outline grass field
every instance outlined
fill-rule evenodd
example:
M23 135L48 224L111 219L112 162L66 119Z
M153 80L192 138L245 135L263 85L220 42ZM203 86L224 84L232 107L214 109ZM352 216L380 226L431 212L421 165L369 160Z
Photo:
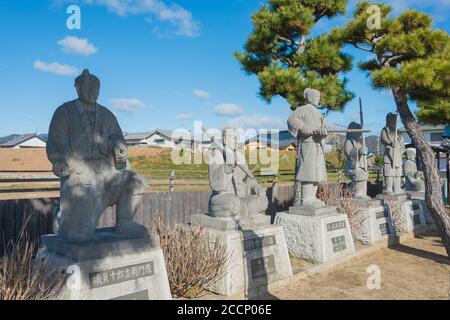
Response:
M149 191L167 191L169 187L169 171L175 171L175 190L209 190L208 179L208 166L205 160L199 164L187 163L181 164L174 164L171 156L172 150L159 148L129 148L129 159L133 169L148 178ZM19 171L18 177L40 176L33 171L48 171L41 176L48 176L51 169L51 165L47 158L45 149L0 149L0 171ZM292 185L293 183L296 156L294 151L280 151L278 159L278 175L277 179L279 185ZM51 187L58 186L58 183L51 182L23 183L19 182L5 183L0 183L0 190ZM255 170L258 181L267 187L271 185L274 178L273 176L257 176L259 171ZM341 162L340 156L326 154L327 166ZM328 182L334 182L338 180L340 174L335 170L328 168ZM257 158L256 164L249 164L250 169L266 168L269 166L261 164L261 159ZM349 182L342 172L341 179L345 182ZM0 178L10 177L6 173L0 174ZM196 156L202 159L202 154L196 154ZM371 174L371 179L375 179L375 174ZM270 150L266 156L271 157ZM245 158L249 159L248 151Z

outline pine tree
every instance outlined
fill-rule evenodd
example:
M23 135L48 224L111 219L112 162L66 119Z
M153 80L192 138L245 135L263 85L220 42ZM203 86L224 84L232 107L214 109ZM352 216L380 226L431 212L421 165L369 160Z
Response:
M415 101L418 107L417 117L421 120L427 122L448 124L450 120L450 37L444 30L432 29L432 20L427 14L413 10L407 10L394 18L389 18L392 8L386 4L362 2L358 4L352 20L344 27L333 30L327 38L336 45L349 44L371 55L370 60L359 62L359 67L370 75L373 87L377 89L388 89L392 92L400 118L417 150L418 160L424 170L425 184L426 188L425 199L448 253L450 257L450 219L442 199L439 171L436 165L435 155L420 129L419 124L409 105L411 101ZM376 27L377 9L381 17L379 26Z
M347 81L341 74L351 68L351 56L342 53L340 44L331 42L324 36L311 37L312 30L319 20L323 18L331 18L344 13L346 9L346 0L269 0L261 9L252 15L253 30L247 40L243 52L236 52L235 56L241 63L244 70L251 74L257 75L260 81L260 94L268 103L275 96L280 95L294 108L304 103L303 90L309 87L321 91L321 99L322 105L332 110L340 110L353 98L353 94L344 89Z

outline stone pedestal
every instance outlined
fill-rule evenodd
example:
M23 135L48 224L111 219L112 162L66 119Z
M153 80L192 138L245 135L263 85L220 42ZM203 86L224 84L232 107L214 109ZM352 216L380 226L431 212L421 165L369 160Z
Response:
M413 232L414 229L426 226L426 222L424 214L422 209L421 200L411 200L401 203L400 208L400 213L402 217L398 223L394 220L396 226L400 232Z
M171 299L170 289L163 254L157 240L148 236L142 237L128 237L115 235L112 228L97 229L94 240L84 241L67 241L56 235L46 235L41 238L42 247L38 252L38 261L43 257L53 272L64 272L68 275L59 298L65 300L162 300Z
M415 195L408 193L401 193L403 194L389 195L378 195L377 197L383 200L383 204L388 207L391 216L397 232L400 233L406 233L413 232L414 229L426 226L426 219L423 211L422 204L420 199L414 199ZM393 203L398 208L393 208L389 207L389 203Z
M358 207L358 213L352 229L353 237L365 244L372 245L379 241L387 239L392 242L396 241L395 230L390 212L387 206L380 205L374 206Z
M227 252L231 257L226 269L225 276L212 286L210 290L216 293L227 296L238 294L244 292L248 298L254 298L277 287L279 281L292 276L292 271L285 239L282 228L278 226L270 225L270 216L259 215L243 221L237 221L230 218L215 218L205 215L193 215L191 219L191 224L204 226L211 235L219 237L227 247Z
M412 200L415 201L419 201L420 207L421 207L424 218L427 225L434 225L434 221L432 218L427 205L425 201L425 192L421 192L415 191L417 192L412 191L408 191Z
M275 218L275 224L282 226L285 234L288 248L293 255L299 258L310 259L319 262L323 262L349 254L353 253L355 250L347 215L337 213L335 207L326 206L319 208L315 208L299 206L289 208L289 212L278 212Z

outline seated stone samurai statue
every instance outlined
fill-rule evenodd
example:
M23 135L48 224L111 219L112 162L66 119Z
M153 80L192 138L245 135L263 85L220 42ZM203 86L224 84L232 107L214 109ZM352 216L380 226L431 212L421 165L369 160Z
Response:
M358 130L362 129L360 124L355 122L351 122L348 127L349 132L347 133L345 142L344 143L344 152L346 157L345 172L346 176L352 181L353 192L354 198L365 199L370 199L367 195L367 181L369 177L368 171L365 166L364 159L368 152L367 148L363 148L362 138L363 139L362 132L353 132L350 130Z
M405 191L419 191L421 192L425 191L425 184L423 172L417 169L416 160L416 150L411 148L405 151L406 158L403 164L403 172L406 179L405 186Z
M115 230L116 234L131 236L143 235L148 232L146 228L133 220L141 201L146 186L144 178L130 170L127 147L120 127L115 116L106 108L97 103L100 86L100 80L85 69L82 74L76 78L75 85L79 98L65 103L57 108L51 121L47 146L47 156L53 166L53 171L56 176L61 177L60 198L61 221L59 227L59 233L62 238L67 240L82 241L93 238L99 219L107 207L116 205L116 223Z
M212 192L209 202L209 216L224 218L227 217L233 217L238 220L242 220L255 215L263 214L268 205L268 201L265 189L260 186L254 177L248 175L249 170L242 151L238 150L238 142L233 129L224 129L222 142L213 141L210 147L211 153L208 163L208 169L209 181Z

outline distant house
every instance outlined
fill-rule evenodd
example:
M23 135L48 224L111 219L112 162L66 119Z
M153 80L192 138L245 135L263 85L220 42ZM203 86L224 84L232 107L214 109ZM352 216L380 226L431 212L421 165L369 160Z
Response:
M5 142L1 144L0 145L1 148L45 148L46 146L46 142L43 137L40 136L36 134L26 134L15 137L11 140Z
M267 133L257 135L245 141L245 150L251 150L268 148L291 151L295 149L297 142L295 138L291 136L288 130L282 130L275 134L271 133L271 131L267 131ZM346 134L341 132L346 130L346 128L342 126L329 122L325 122L325 127L330 131L339 131L339 133L333 133L329 135L326 140L325 145L324 143L325 152L329 152L333 150L333 146L339 144L343 139L343 135Z
M443 125L439 125L435 126L431 125L421 125L420 128L430 145L434 147L440 147L444 138L444 134L445 126ZM444 153L441 153L439 161L439 168L441 171L446 170L446 157ZM402 135L404 139L406 145L411 144L411 139L408 134L405 128L400 128L399 131Z
M274 134L269 131L263 134L259 134L245 141L245 150L254 150L270 148L272 149L287 150L295 150L296 140L289 134L288 130L278 131L278 134Z
M135 147L141 146L142 147L149 147L172 148L176 147L181 145L187 148L196 149L202 149L210 145L211 141L205 137L202 139L196 139L192 137L183 137L181 133L179 134L175 130L156 129L151 131L138 133L126 133L124 136L128 146Z

